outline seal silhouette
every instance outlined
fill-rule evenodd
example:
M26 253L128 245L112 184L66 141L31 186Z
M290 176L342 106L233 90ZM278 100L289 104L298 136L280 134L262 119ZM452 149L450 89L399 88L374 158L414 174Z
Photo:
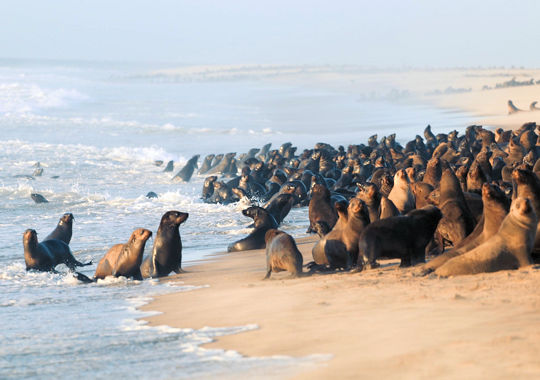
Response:
M173 271L176 273L182 272L181 266L182 254L182 244L179 229L180 224L187 220L189 214L173 210L167 212L163 215L155 238L151 255L144 260L141 266L141 273L143 278L152 277L161 277L166 276Z
M536 213L530 199L519 197L512 202L509 214L504 219L496 235L477 247L459 256L452 258L436 270L435 274L445 277L459 275L473 274L518 268L532 264L531 256L538 222Z
M84 282L93 282L108 276L118 277L123 276L128 278L132 277L136 280L143 280L140 268L146 242L152 235L152 231L142 228L137 228L131 235L128 241L123 244L117 244L110 248L109 250L99 262L92 280L81 273L77 273L77 278Z
M45 237L42 241L57 239L62 241L69 245L70 241L72 237L72 228L74 217L72 213L65 213L60 219L56 227L50 234Z
M82 263L75 259L69 247L65 242L55 239L44 241L39 244L36 231L32 229L27 229L23 235L24 256L26 265L26 270L53 271L58 264L65 264L72 272L78 266L84 266L91 265L92 262L86 263Z
M265 248L266 245L265 240L265 235L268 230L273 229L277 229L278 224L273 216L268 211L261 207L257 206L252 206L242 211L243 215L252 218L254 222L254 228L250 234L246 237L233 243L228 246L228 252L249 250Z
M198 155L194 155L185 165L172 179L177 179L185 182L189 182L194 172L197 167L197 162L200 156Z
M265 233L266 252L267 272L264 279L270 278L271 273L274 272L287 271L291 273L291 277L297 277L302 275L303 256L298 249L294 239L288 234L282 231L275 229L270 229Z

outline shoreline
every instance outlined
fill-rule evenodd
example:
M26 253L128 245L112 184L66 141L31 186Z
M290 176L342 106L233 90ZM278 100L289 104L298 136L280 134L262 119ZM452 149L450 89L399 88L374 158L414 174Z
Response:
M540 363L535 356L540 350L540 294L536 291L540 278L540 266L533 266L514 271L507 271L446 279L413 276L414 268L398 269L398 261L383 261L381 268L356 274L337 273L289 279L287 273L273 274L269 281L261 281L265 273L265 250L232 253L218 252L209 255L188 267L188 273L172 276L161 281L183 281L188 285L210 285L204 289L158 296L140 309L158 311L162 314L143 319L151 325L166 325L185 328L222 327L256 324L260 328L247 332L225 336L202 347L234 350L245 356L263 356L284 355L296 357L318 354L331 354L333 358L314 369L291 375L294 379L356 378L360 375L367 378L431 379L464 377L505 379L510 377L533 378L540 376ZM448 70L446 78L430 81L431 76L440 75L441 71L415 71L405 78L401 72L382 74L384 81L395 88L410 91L418 100L439 108L460 110L473 116L470 123L513 130L530 121L540 122L540 111L507 115L507 100L511 99L522 108L524 103L540 100L540 85L481 90L481 85L493 86L512 77L488 76L504 70L482 70L483 76L466 76L467 70ZM351 75L336 77L335 73L315 75L319 86L350 91ZM304 263L311 261L311 248L317 237L297 239L297 244L304 257ZM472 88L460 93L426 95L430 90L449 88ZM528 73L540 80L540 70L514 70ZM297 81L306 81L307 76Z

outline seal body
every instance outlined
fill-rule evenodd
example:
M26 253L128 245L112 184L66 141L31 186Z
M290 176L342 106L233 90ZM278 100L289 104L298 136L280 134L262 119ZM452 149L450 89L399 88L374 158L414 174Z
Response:
M409 266L421 262L425 262L425 247L433 237L435 231L439 222L442 217L441 211L436 207L430 205L418 210L414 210L405 215L392 217L373 222L366 227L361 234L359 240L359 257L357 266L361 268L364 260L372 268L378 266L377 259L381 257L400 258L401 262L400 266Z
M537 216L530 199L518 197L512 203L510 211L503 221L500 228L495 236L477 247L448 261L436 270L435 274L443 277L488 272L493 272L501 270L514 269L531 264L531 252L533 248L537 225Z
M82 266L91 265L91 262L87 263L82 263L75 259L68 245L63 241L55 239L44 241L39 244L36 231L32 229L27 229L23 235L24 256L26 265L26 270L53 271L58 264L64 264L73 270L78 266Z
M327 223L330 228L333 228L336 223L338 218L330 198L330 192L323 184L315 184L311 190L311 199L309 203L309 209L308 209L310 225L308 229L308 233L314 231L313 226L319 221L323 221Z
M187 220L189 214L177 211L168 211L162 217L155 239L151 255L144 260L141 266L141 273L144 278L151 277L161 277L166 276L173 271L176 273L181 273L182 245L179 229L180 224Z
M271 273L274 272L287 271L291 273L291 277L296 277L302 274L303 257L298 249L294 240L288 233L274 229L269 229L265 235L266 249L267 271L265 279L270 278Z
M152 232L146 229L139 228L132 233L127 243L123 244L117 244L112 247L99 262L94 275L94 279L102 279L108 276L120 277L118 276L131 277L137 280L142 280L142 276L140 268L146 242L151 237Z
M274 217L265 209L257 206L252 206L242 211L242 215L252 218L254 222L254 228L250 234L246 237L233 243L228 246L228 252L249 250L265 248L266 245L265 240L265 235L268 230L273 229L277 229L278 225Z
M194 172L197 167L197 162L200 156L198 155L194 155L186 164L173 178L174 179L178 179L185 182L189 182Z
M48 203L48 201L45 197L38 193L32 193L31 196L35 203Z
M60 219L55 229L48 235L42 241L57 239L69 244L72 236L72 227L74 218L72 213L65 213Z
M403 169L399 169L394 176L394 185L387 198L392 201L400 213L404 214L414 209L416 205L415 198L411 188L409 179L405 170Z

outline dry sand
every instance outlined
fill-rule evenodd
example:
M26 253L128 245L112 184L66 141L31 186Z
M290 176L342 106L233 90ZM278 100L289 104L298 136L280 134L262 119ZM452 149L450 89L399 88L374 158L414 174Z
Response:
M154 325L164 324L184 328L220 327L258 324L258 330L222 337L207 346L235 350L247 356L332 354L333 358L316 369L294 375L297 379L358 378L393 378L406 379L473 378L477 379L540 378L540 267L447 279L413 277L413 269L399 269L397 261L384 262L382 268L355 274L341 273L289 279L285 273L273 274L271 281L262 281L265 271L265 251L218 254L189 268L189 273L170 277L190 285L210 285L194 291L160 296L143 309L164 312L147 320ZM370 83L378 82L384 88L406 91L419 100L447 108L464 110L473 115L471 123L515 128L528 121L540 122L540 111L508 115L506 103L509 98L520 108L527 109L531 101L540 100L540 85L482 90L484 84L492 87L515 76L517 80L540 79L540 70L420 70L383 73L314 70L304 77L296 71L294 80L317 79L318 85L359 93ZM299 244L306 263L312 260L311 249L314 238ZM444 91L447 87L472 89L462 93L434 94L436 90ZM274 80L292 80L286 76L275 75Z
M540 374L540 291L540 267L529 267L521 270L446 279L413 277L413 269L400 269L396 260L382 262L382 268L356 273L338 273L291 279L287 273L273 274L271 280L261 281L265 273L265 254L263 250L219 254L205 262L189 268L189 273L170 278L191 285L210 285L194 291L161 296L142 309L161 311L165 313L147 319L153 325L164 324L175 327L192 328L233 326L257 324L259 329L235 335L225 336L206 346L210 348L232 349L248 356L332 354L333 358L322 366L293 376L300 379L357 378L383 379L482 378L500 379L517 378L538 378ZM313 242L299 243L305 261L310 261Z

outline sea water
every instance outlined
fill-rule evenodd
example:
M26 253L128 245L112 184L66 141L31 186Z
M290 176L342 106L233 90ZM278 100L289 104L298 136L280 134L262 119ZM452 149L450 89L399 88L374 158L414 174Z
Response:
M365 142L369 135L397 133L399 142L412 138L430 122L437 132L465 128L468 115L441 110L407 101L388 101L389 97L320 87L285 76L227 75L221 77L184 74L180 76L157 71L164 65L107 63L0 60L0 378L70 378L76 376L107 378L127 374L145 378L188 378L252 376L275 378L318 362L317 358L246 358L233 351L207 350L199 347L217 336L251 330L258 326L213 326L200 330L151 327L137 319L147 315L135 309L154 295L180 291L197 291L181 281L164 283L154 280L107 279L87 286L75 280L64 265L57 266L59 274L25 272L21 234L28 228L35 229L41 239L54 229L62 213L71 212L75 216L71 248L79 262L93 260L94 265L80 270L91 277L98 261L112 245L126 242L134 228L145 227L155 234L162 214L171 209L190 213L188 221L181 226L184 267L210 253L225 250L227 245L247 234L250 221L240 213L247 204L209 205L199 200L204 176L195 175L189 183L176 183L154 160L175 161L175 173L194 154L241 152L271 142L275 148L288 140L301 150L320 142L342 145ZM308 224L307 209L293 209L281 227L296 237L303 236ZM29 194L40 193L50 202L36 205ZM31 178L38 162L44 174ZM158 198L145 198L149 190L158 194ZM148 240L146 254L151 250L153 239Z

